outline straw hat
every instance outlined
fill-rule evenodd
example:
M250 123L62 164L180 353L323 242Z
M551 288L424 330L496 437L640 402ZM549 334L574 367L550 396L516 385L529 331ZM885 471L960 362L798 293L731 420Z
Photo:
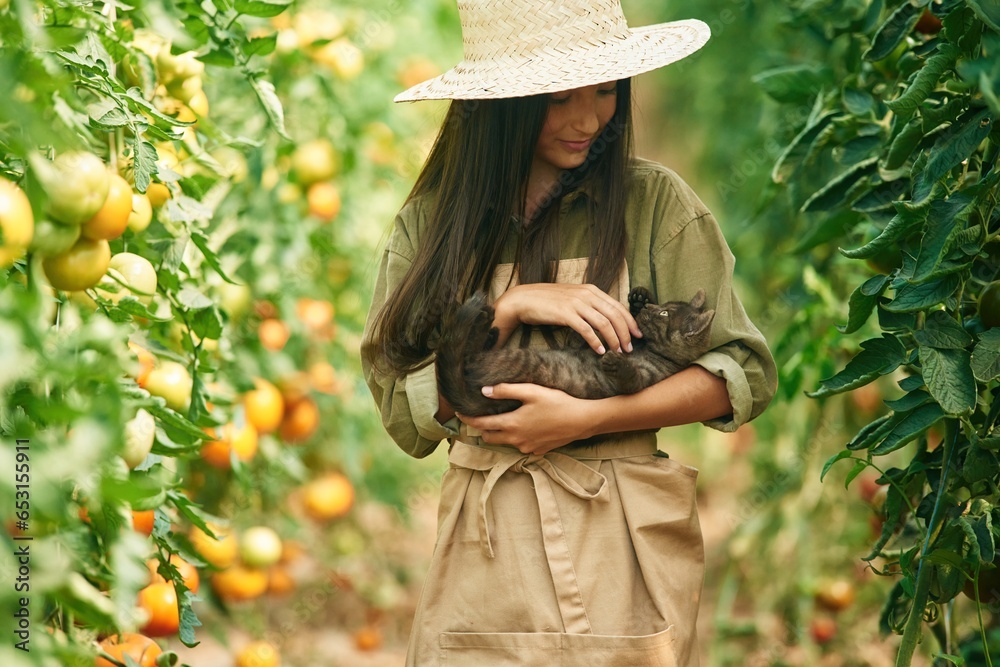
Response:
M680 60L701 48L710 36L710 28L701 20L689 19L631 29L627 25L619 0L458 0L464 47L464 60L443 74L412 87L396 96L396 102L432 99L489 99L517 97L562 91L638 75Z

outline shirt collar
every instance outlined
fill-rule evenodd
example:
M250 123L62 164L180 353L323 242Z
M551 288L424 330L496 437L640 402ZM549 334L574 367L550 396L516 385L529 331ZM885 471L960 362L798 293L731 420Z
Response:
M562 202L562 206L564 209L569 207L582 197L595 203L599 202L600 198L596 191L593 181L588 179L576 189L563 197Z

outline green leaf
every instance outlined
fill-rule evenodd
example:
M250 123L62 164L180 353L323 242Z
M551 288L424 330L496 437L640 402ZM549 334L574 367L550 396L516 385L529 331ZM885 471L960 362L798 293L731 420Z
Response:
M852 452L848 450L842 450L831 457L825 462L820 475L820 481L822 482L825 476L836 462L852 456Z
M971 358L971 367L975 378L981 382L988 383L1000 378L1000 328L991 328L979 335L979 341L973 350Z
M863 117L867 116L875 109L875 101L871 94L866 91L848 87L844 89L842 94L844 106L849 112L856 116Z
M919 18L920 10L908 2L901 4L878 29L873 39L871 47L865 51L862 57L869 61L879 61L889 56L911 31Z
M960 415L969 414L975 407L977 399L977 388L970 364L970 355L966 350L945 349L941 350L930 347L920 346L919 353L924 378L930 393L946 412L951 415Z
M199 442L210 439L209 435L205 433L202 429L172 409L165 407L164 403L161 398L159 401L145 407L160 423L173 429L183 434L195 439Z
M992 516L990 512L985 512L982 516L978 517L972 524L973 531L977 539L979 547L981 560L983 564L992 563L996 555L996 548L992 522Z
M831 111L823 114L813 121L805 126L785 149L779 157L772 169L771 177L773 182L778 183L787 182L789 177L797 170L801 162L808 153L811 145L816 138L831 122L837 114Z
M290 140L286 132L284 124L284 112L280 100L276 94L274 86L271 82L255 77L251 77L249 81L259 100L276 131L282 138Z
M907 412L915 409L931 401L932 397L927 392L922 389L916 389L906 394L899 399L884 401L886 405L896 412Z
M874 444L882 440L901 418L895 414L888 414L880 417L863 427L858 432L847 445L847 449L851 451L856 451L870 448Z
M941 45L938 53L928 59L909 86L899 98L885 102L887 106L897 114L907 115L913 112L931 93L945 71L953 67L958 56L958 51L955 46L946 43Z
M993 477L997 470L997 458L994 452L980 446L973 446L968 448L965 461L962 470L962 474L968 485Z
M826 66L800 64L778 67L761 72L753 76L751 80L762 88L765 93L777 101L787 103L805 103L832 80L831 70Z
M808 198L800 208L801 212L807 212L827 210L841 206L847 197L850 190L861 178L876 171L878 158L872 157L858 163L835 177Z
M844 256L853 259L868 259L873 257L881 251L890 247L921 225L926 220L930 207L914 210L910 210L898 205L897 213L879 235L861 247L852 250L838 249Z
M209 238L200 230L194 230L191 236L191 240L195 245L201 251L207 262L225 281L233 284L237 284L226 274L216 253L212 251L209 245Z
M848 334L856 332L869 318L877 303L879 298L889 284L889 277L882 275L878 275L869 279L855 290L849 299L849 313L847 325L836 327L843 333Z
M950 275L940 279L915 285L908 283L897 289L893 300L885 305L885 309L891 312L913 312L923 310L941 303L955 292L961 281L956 275Z
M957 194L947 199L940 199L932 202L911 281L915 283L923 282L932 277L939 268L953 245L953 241L958 234L965 229L966 223L973 208L973 198L966 194Z
M884 455L897 450L904 446L926 431L934 424L943 418L945 414L941 406L935 403L929 403L907 414L894 426L881 443L871 449L872 455Z
M275 17L280 14L291 5L292 0L236 0L235 5L235 10L241 14L265 18Z
M267 56L275 50L277 43L277 33L268 36L257 38L253 38L244 43L243 50L246 56Z
M867 461L857 460L851 470L846 477L845 482L845 489L848 488L851 482L868 467Z
M914 391L925 386L923 378L920 374L915 375L910 375L900 380L897 384L903 391L910 392Z
M806 394L813 398L817 398L848 391L867 384L879 376L892 372L905 361L905 349L896 337L890 334L885 334L880 338L869 339L861 343L862 350L846 365L844 369L832 377L821 381L819 390Z
M196 647L200 642L196 641L195 629L203 624L202 623L193 608L192 603L200 600L200 598L181 584L177 587L179 614L179 638L183 644L189 648Z
M172 321L172 317L160 317L156 315L134 296L129 295L122 298L116 305L112 305L111 308L117 308L132 316L162 322Z
M973 343L973 338L958 322L945 311L938 310L932 312L928 315L923 329L915 332L914 337L921 346L931 347L941 349L964 349Z
M177 299L182 305L191 310L198 310L208 308L214 305L214 302L193 286L185 286L177 295Z
M902 195L908 192L910 188L910 179L903 178L878 184L866 193L851 203L851 210L858 212L878 212L893 208L894 203Z
M931 191L932 186L953 168L969 157L986 137L993 126L993 120L990 109L973 107L961 116L944 132L939 136L930 152L928 163L915 181L913 196L915 200L920 200Z
M893 139L886 154L884 165L886 169L893 170L897 169L903 165L909 157L924 135L923 121L920 117L910 120Z
M1000 6L997 2L988 0L966 0L966 2L973 10L978 18L989 26L993 31L1000 32Z
M214 304L210 307L195 311L192 323L192 331L201 339L210 339L217 340L221 337L223 329L223 322L221 316L217 307Z
M134 186L139 193L145 193L149 186L152 176L158 175L158 168L156 164L157 154L155 149L151 143L144 141L137 141L135 137L130 137L125 139L132 149Z

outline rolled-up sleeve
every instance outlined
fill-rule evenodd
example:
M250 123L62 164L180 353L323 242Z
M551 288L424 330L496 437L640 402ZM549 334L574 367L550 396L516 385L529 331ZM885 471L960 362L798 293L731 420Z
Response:
M412 263L414 250L408 223L413 210L404 207L397 218L382 258L362 339L362 369L367 384L375 400L384 428L403 451L417 458L425 457L433 451L443 439L458 436L459 421L455 417L442 424L435 418L438 408L438 390L433 358L426 366L402 376L384 372L381 364L372 364L373 355L381 354L372 346L373 327L377 314L392 295Z
M703 208L696 216L674 228L668 238L653 250L652 256L658 299L663 300L690 300L699 289L705 289L707 306L715 310L711 340L712 349L693 363L725 380L732 408L732 414L704 422L707 426L730 433L760 415L771 401L777 388L777 373L775 364L764 337L751 321L733 289L734 258L713 215Z

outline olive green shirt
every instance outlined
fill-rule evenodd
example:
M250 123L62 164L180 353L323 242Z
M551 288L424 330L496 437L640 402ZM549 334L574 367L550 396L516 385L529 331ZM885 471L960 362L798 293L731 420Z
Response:
M657 302L691 299L699 288L706 290L708 307L716 310L712 325L712 350L693 362L725 380L734 413L704 423L721 431L732 431L761 414L774 395L777 382L776 368L764 338L748 317L732 286L734 258L712 213L682 179L671 169L647 160L636 160L629 171L626 217L628 245L626 259L630 286L648 286ZM365 378L377 403L386 431L403 450L414 457L425 457L445 438L458 438L460 425L456 417L440 424L435 418L438 408L438 392L434 363L400 378L378 372L367 361L362 361ZM408 271L428 221L420 199L410 200L398 214L382 257L362 344L367 351L374 317ZM594 195L585 187L565 196L559 207L560 260L586 258L590 251L587 197ZM516 240L504 261L512 261Z

